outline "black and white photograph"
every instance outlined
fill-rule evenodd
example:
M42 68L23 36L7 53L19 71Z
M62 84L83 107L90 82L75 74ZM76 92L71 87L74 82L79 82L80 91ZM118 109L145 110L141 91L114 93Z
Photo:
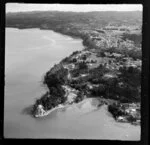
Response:
M29 3L6 3L5 8L5 77L4 100L4 138L51 139L87 139L104 140L141 141L141 83L142 61L142 40L143 4L63 4L55 3L51 4Z

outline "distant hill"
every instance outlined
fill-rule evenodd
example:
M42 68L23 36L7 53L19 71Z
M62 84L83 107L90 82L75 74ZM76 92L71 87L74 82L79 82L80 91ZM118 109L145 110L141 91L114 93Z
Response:
M72 29L79 29L77 30L83 29L100 28L109 24L112 24L117 26L120 25L137 25L142 24L142 12L138 11L128 12L118 12L114 11L100 12L69 12L51 11L35 11L31 12L27 12L7 13L6 16L6 27L11 27L28 28L35 27L53 29L59 29L65 27Z

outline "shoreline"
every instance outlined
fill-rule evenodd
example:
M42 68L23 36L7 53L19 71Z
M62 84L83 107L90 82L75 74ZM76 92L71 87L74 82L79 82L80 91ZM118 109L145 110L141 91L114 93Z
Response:
M54 111L58 109L66 107L67 106L59 106L55 107L47 111L44 111L46 112L42 115L34 115L34 117L39 118L47 116Z
M62 35L69 36L75 39L82 39L83 42L83 40L81 36L77 36L71 35L68 33L62 33L61 31L57 31L53 29L46 28L36 27L28 27L20 28L16 26L17 27L13 26L5 26L5 28L12 28L22 30L29 29L33 29L44 30L48 30L58 33ZM84 46L84 45L82 42L83 46Z
M36 118L40 118L49 116L53 111L61 109L67 109L69 107L73 107L77 108L75 107L79 108L77 109L79 112L77 113L81 113L80 112L80 110L83 114L85 113L89 113L93 111L97 111L99 110L100 112L101 107L105 107L107 111L106 115L108 113L111 115L107 115L111 118L114 119L115 124L116 123L127 124L125 123L135 126L139 127L142 126L138 123L139 124L133 123L132 123L129 121L120 121L114 118L112 113L108 111L109 103L110 105L112 100L102 99L91 97L93 98L86 98L81 101L77 103L67 104L64 105L60 104L58 106L51 109L47 111L46 110L44 115L37 115L33 116Z
M100 109L98 108L104 105L103 103L102 105L102 100L94 98L87 98L83 99L81 102L69 104L62 105L64 104L59 104L59 105L49 110L45 111L46 112L42 115L35 115L36 118L47 117L45 116L51 115L49 114L58 109L61 109L62 107L62 109L73 106L74 105L80 108L82 108L82 105L84 105L84 103L91 103L89 104L97 109ZM97 105L93 103L96 99L98 102L98 104ZM91 110L93 109L91 108L90 108Z
M17 26L5 26L5 28L13 28L21 30L30 29L34 29L45 30L49 30L57 33L65 36L68 36L74 39L79 39L77 40L81 39L82 40L83 50L88 49L89 49L90 45L91 42L89 42L87 43L86 41L88 38L86 34L80 35L82 34L80 34L75 35L74 33L74 35L69 32L70 33L63 33L62 31L58 31L54 29L45 28L37 27L25 27L21 28ZM96 48L98 46L94 45L93 48Z

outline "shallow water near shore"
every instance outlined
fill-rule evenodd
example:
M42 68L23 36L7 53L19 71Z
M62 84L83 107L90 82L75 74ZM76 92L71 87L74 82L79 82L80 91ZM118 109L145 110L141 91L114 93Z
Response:
M43 76L54 64L58 62L65 57L70 55L74 51L83 49L82 40L80 39L74 39L70 37L48 30L30 29L26 29L22 30L11 28L6 28L6 33L5 64L5 87L4 128L4 136L7 138L62 138L95 139L108 139L131 140L140 140L140 126L134 126L127 123L117 123L107 111L107 106L103 106L96 110L91 103L90 99L85 100L79 105L74 104L63 109L58 109L52 112L47 117L41 118L36 119L22 112L26 108L33 104L36 98L39 98L46 90L41 81Z

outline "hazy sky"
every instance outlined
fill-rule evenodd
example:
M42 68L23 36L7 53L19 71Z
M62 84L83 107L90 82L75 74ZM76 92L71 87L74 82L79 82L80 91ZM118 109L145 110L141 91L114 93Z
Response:
M84 5L74 4L33 4L15 3L7 3L6 6L6 12L10 12L27 11L33 11L38 10L42 11L46 10L66 11L83 12L92 11L138 11L136 10L142 11L142 5L140 4L108 4L91 4L93 5L88 4Z

